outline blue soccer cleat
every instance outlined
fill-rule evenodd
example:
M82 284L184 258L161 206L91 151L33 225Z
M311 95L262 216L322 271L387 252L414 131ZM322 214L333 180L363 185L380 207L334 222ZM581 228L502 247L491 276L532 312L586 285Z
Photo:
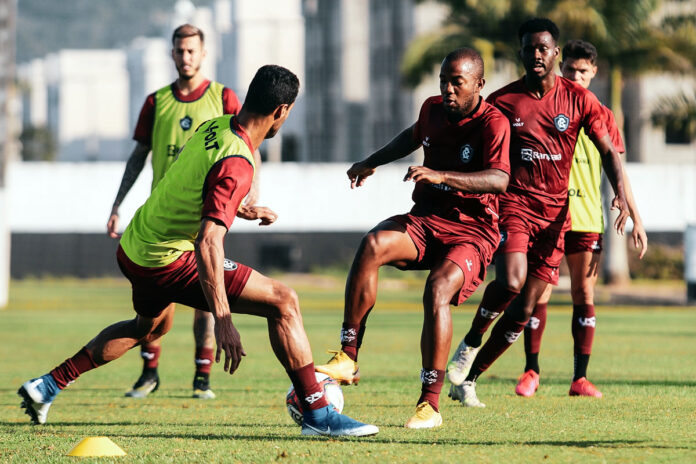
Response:
M302 435L316 435L336 437L341 436L346 436L357 437L368 436L377 434L379 430L377 426L369 424L362 423L337 412L330 405L316 410L310 410L303 413Z
M23 398L21 405L34 424L43 424L46 422L48 411L54 399L60 391L53 377L49 374L46 374L41 377L29 380L23 384L17 392L18 395Z

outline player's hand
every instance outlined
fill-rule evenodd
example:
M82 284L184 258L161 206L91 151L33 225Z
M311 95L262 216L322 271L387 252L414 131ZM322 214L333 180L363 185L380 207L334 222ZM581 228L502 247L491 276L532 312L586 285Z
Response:
M626 201L624 197L616 195L613 200L611 208L612 210L619 209L619 215L614 223L614 227L616 231L619 235L623 235L626 223L629 216L629 209Z
M639 220L638 222L634 221L632 233L632 237L635 249L640 249L638 257L642 259L646 253L648 248L648 240L647 235L643 226Z
M248 193L243 202L243 205L248 206L252 206L256 204L259 198L259 183L258 176L254 176L250 189Z
M237 213L238 217L248 220L260 220L260 226L270 225L277 220L277 214L268 207L256 206L246 206L242 205Z
M233 324L231 318L228 316L221 319L216 319L214 327L217 347L215 360L218 364L221 359L221 354L223 351L225 355L224 366L224 371L233 374L237 369L242 359L246 354L242 346L241 337L235 326Z
M120 237L120 234L117 232L119 223L119 217L118 213L112 213L109 218L107 225L107 235L110 237L115 239Z
M410 166L403 180L406 181L412 180L415 182L421 182L433 184L442 184L445 180L445 176L441 172L433 170L423 166Z
M367 165L363 162L357 162L352 165L347 172L347 175L350 181L351 189L362 186L365 182L366 178L370 176L375 173L375 168Z

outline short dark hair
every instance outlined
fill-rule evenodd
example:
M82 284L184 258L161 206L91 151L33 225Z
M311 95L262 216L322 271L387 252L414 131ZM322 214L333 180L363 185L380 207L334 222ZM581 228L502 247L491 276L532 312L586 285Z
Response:
M455 50L449 53L442 62L451 62L461 60L471 60L476 68L476 78L483 78L484 70L484 65L483 60L479 53L475 50L467 47L463 47Z
M190 24L183 24L175 29L172 36L172 45L178 39L195 36L199 36L201 43L204 43L204 33L197 27Z
M251 82L243 105L244 109L252 113L263 115L269 115L279 106L285 104L291 105L296 99L299 89L299 81L296 75L287 69L277 65L265 65L258 70Z
M587 59L594 65L597 59L597 51L594 45L589 42L577 39L568 41L564 46L562 50L562 60L569 59Z
M530 33L549 32L552 36L555 42L558 42L560 32L558 27L554 22L547 18L533 18L524 22L520 27L518 31L518 38L521 43L523 36Z

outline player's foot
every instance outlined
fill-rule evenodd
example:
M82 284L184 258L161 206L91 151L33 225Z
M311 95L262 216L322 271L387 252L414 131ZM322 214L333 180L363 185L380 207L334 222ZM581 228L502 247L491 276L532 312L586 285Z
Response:
M469 373L471 367L476 356L480 349L480 347L475 348L467 345L463 338L447 366L447 379L454 385L461 385L464 381Z
M160 383L157 371L144 371L139 378L130 391L125 393L125 397L138 398L144 398L158 389Z
M441 414L433 409L433 407L427 402L422 402L417 406L415 415L410 418L405 424L405 428L418 429L440 427L443 422Z
M369 424L362 423L335 411L331 405L315 410L310 410L303 413L302 435L317 435L337 437L338 436L348 436L357 437L368 436L377 434L379 430L377 426Z
M315 371L323 373L336 380L342 385L348 385L353 384L357 385L360 379L360 373L357 363L350 358L346 353L341 350L337 351L331 350L327 351L335 355L324 365L315 365Z
M569 394L571 396L586 396L591 397L602 398L602 394L585 376L579 379L572 382L570 387Z
M516 386L515 391L518 396L530 397L534 395L537 390L539 386L539 374L534 371L535 370L530 369L523 373L520 377Z
M460 385L452 385L449 393L449 397L456 401L461 401L462 404L467 407L476 407L481 408L485 407L485 404L479 401L477 397L475 387L476 387L476 383L472 381L465 381Z
M46 422L48 411L53 401L60 390L56 384L54 378L49 374L45 374L44 376L27 381L20 387L17 393L23 399L21 406L30 417L34 424L43 424Z
M215 399L216 397L215 393L211 389L209 383L209 376L199 374L194 377L193 384L193 393L192 397L199 399Z

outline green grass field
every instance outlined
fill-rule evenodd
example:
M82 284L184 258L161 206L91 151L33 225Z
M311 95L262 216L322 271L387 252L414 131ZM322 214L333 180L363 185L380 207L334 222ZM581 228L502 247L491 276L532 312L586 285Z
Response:
M218 398L211 401L190 399L193 364L192 311L180 307L173 330L165 338L160 366L161 389L145 400L124 399L123 394L138 376L141 362L136 351L111 364L85 375L59 396L51 409L47 426L31 426L19 406L16 390L28 378L40 375L73 354L108 323L133 317L126 280L41 280L12 282L10 307L0 313L0 462L92 462L103 461L134 462L472 462L696 462L696 311L692 308L599 307L597 335L588 377L605 393L603 400L567 397L572 368L572 343L567 295L560 295L551 309L541 356L542 384L535 398L516 398L513 388L523 366L523 342L512 347L479 382L478 393L487 408L473 411L449 400L444 392L440 403L445 425L435 430L411 431L401 426L413 412L419 393L420 288L423 282L416 279L385 282L369 322L360 362L363 379L359 386L343 387L347 414L379 425L380 434L369 439L304 439L285 410L284 397L290 382L270 351L264 321L250 317L235 317L247 354L236 375L230 376L215 365L211 380ZM317 362L326 361L325 348L336 348L342 313L342 281L329 277L292 282L299 292L306 326ZM129 454L122 458L69 458L64 455L84 437L108 436ZM476 294L470 303L454 310L455 345L466 330L478 300Z

